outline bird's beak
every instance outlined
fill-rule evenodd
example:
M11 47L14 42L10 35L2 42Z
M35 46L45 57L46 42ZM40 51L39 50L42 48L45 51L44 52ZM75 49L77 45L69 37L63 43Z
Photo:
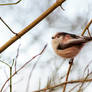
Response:
M53 40L55 37L52 37Z

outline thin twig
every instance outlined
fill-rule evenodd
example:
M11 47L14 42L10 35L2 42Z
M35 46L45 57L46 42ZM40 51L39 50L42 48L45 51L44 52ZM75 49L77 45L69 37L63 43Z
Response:
M39 60L37 60L33 66L28 78L26 89L26 92L28 92L30 85L29 86L30 80L30 79L35 68L38 63Z
M68 91L70 92L74 92L73 91L76 87L80 85L81 84L78 84L76 85L72 88Z
M10 68L10 78L11 76L10 81L10 92L12 92L12 76L11 78L12 74L12 65Z
M17 54L15 60L15 73L16 71L17 60L19 55L19 50L21 45L19 45L17 50Z
M4 64L10 68L10 65L7 63L1 60L0 61L0 62Z
M86 75L85 80L87 80L87 79L91 74L92 76L92 72L90 72L90 74L88 69L88 74ZM81 90L85 82L86 81L82 82L82 83L78 91L79 92L81 92ZM84 88L83 87L83 89L84 89Z
M90 61L86 66L83 73L83 78L85 74L85 73L88 68L92 63L92 61Z
M23 0L18 0L17 2L13 3L12 3L0 4L0 6L9 5L15 5L21 2Z
M87 29L88 31L88 33L91 38L91 34L89 28Z
M78 91L76 92L81 92L81 90L85 82L82 82L80 86ZM85 76L85 81L88 77L89 75L89 71L88 69L88 73L86 77Z
M7 23L0 17L0 19L5 25L12 33L17 35L18 34L14 32L8 25L9 24L5 24Z
M61 83L62 84L56 84L58 85L47 87L49 88L45 88L38 90L32 92L39 92L51 89L61 86L65 85L66 84L72 84L85 82L91 82L92 80L92 79L85 79L87 80L83 79L79 79L81 80L73 80Z
M84 91L92 82L88 82L86 86L84 87L83 88Z
M10 78L11 76L10 81L10 86L9 84L10 88L10 92L12 92L12 79L11 74L12 76L12 65L11 67L8 63L4 63L6 62L0 60L0 62L4 64L9 67L10 71ZM0 92L1 92L1 91L0 90Z
M89 23L87 25L83 31L81 35L83 36L87 29L88 29L92 22L92 18Z
M70 72L73 62L73 59L71 59L69 63L69 66L68 71L66 77L66 83L68 80L68 79ZM63 92L65 92L66 88L66 85L68 84L65 84L63 90Z
M86 66L83 73L83 78L84 76L84 75L89 66L91 65L92 61L90 61ZM69 92L72 92L76 87L80 85L81 84L79 84L75 85L72 89L71 88ZM86 81L87 77L92 73L87 74L87 76L85 78ZM83 87L83 89L84 89L84 88Z
M7 79L1 88L0 92L2 92L4 87L5 87L6 83L13 77L17 74L15 73L17 73L21 70L33 60L37 57L41 55L43 53L47 46L47 44L46 44L40 53L34 56L27 62L15 72L12 74L12 76Z

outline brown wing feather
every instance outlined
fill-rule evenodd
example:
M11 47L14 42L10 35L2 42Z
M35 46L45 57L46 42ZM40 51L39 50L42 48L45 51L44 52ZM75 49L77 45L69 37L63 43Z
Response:
M83 36L78 39L69 39L71 40L66 43L62 44L60 43L57 48L58 49L63 49L61 50L74 46L83 45L85 43L92 40L92 37Z

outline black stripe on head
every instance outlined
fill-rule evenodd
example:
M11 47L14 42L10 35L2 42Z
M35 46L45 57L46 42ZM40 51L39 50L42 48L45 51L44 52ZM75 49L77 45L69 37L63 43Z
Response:
M58 32L55 36L54 38L57 38L55 37L59 38L60 36L64 36L68 34L64 32Z
M68 33L63 32L59 32L55 35L64 35L64 36L68 34Z
M74 34L71 34L71 37L76 38L77 38L79 37Z
M76 38L77 38L79 37L74 34L67 33L63 32L58 32L60 33L57 33L55 37L60 37L62 35L63 36L67 35L71 35L71 37Z

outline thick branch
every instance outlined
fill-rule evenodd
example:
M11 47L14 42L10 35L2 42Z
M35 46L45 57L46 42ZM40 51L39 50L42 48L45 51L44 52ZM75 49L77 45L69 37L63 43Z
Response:
M36 25L48 15L59 6L66 0L60 0L56 2L49 8L44 12L36 19L30 24L22 30L16 35L13 37L0 48L0 53L4 51L6 49L17 40L31 29Z

